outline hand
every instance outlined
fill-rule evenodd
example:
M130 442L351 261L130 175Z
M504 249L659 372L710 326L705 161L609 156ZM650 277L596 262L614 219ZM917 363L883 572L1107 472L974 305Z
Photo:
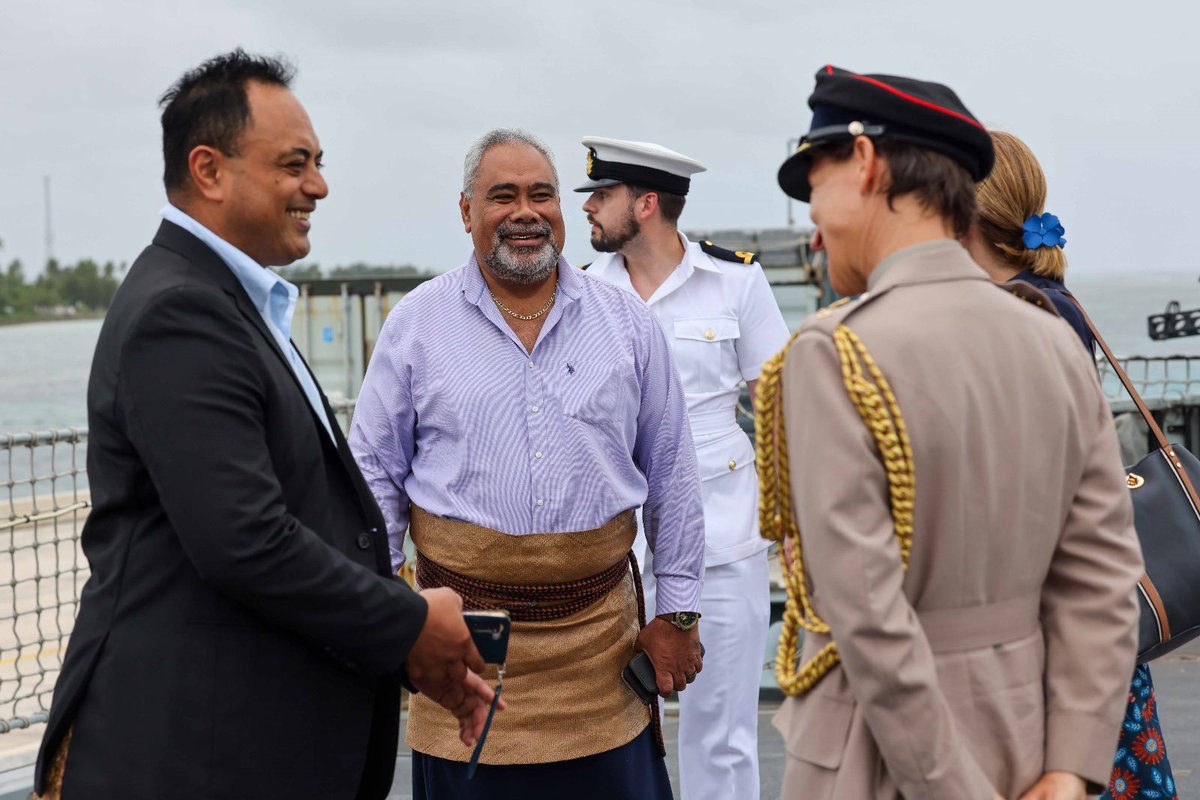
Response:
M1086 800L1086 784L1082 778L1072 773L1063 771L1051 771L1045 773L1032 787L1021 796L1019 800Z
M468 671L464 684L464 688L468 695L473 694L478 698L479 702L473 704L472 712L465 716L459 716L460 740L469 747L474 745L481 735L495 693L486 681L476 673ZM506 704L502 697L497 704L497 710L505 710Z
M636 649L645 651L654 665L659 695L665 698L673 691L683 691L702 669L702 658L700 652L699 625L685 631L680 630L668 621L655 617L640 633L636 642Z
M458 594L449 588L437 588L420 591L428 606L426 619L418 638L409 652L405 665L408 677L414 687L434 701L451 711L459 720L461 740L468 746L473 744L481 733L494 692L476 673L484 671L485 665L472 640L462 616L462 601ZM505 708L502 699L497 708Z

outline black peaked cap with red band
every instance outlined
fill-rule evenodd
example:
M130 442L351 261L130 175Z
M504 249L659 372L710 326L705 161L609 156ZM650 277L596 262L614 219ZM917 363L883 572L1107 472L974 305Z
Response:
M941 84L897 76L859 74L828 65L816 73L816 86L808 102L814 113L809 132L802 138L796 151L780 168L778 178L781 188L792 197L807 202L811 192L808 176L812 158L811 148L828 141L861 135L903 142L945 154L963 166L976 182L983 180L990 172L995 159L990 134L963 104L953 90Z

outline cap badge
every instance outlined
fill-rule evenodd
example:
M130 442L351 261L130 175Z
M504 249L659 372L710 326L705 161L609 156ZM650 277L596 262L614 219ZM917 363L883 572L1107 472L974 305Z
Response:
M589 148L586 157L586 173L589 178L591 178L593 173L595 152L594 149Z

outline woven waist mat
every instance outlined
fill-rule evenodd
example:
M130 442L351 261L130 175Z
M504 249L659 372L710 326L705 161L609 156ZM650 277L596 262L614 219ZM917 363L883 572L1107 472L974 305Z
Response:
M649 709L621 682L621 671L632 657L639 628L633 576L627 571L614 588L596 602L575 613L555 619L513 622L503 692L508 708L497 713L479 761L486 764L532 764L568 760L608 751L632 741L650 723ZM626 557L637 531L631 511L592 531L513 535L432 515L414 506L410 531L418 552L453 572L480 581L510 585L568 583L596 576ZM472 750L459 741L457 720L446 710L419 694L411 698L406 742L413 750L444 759L466 762ZM483 678L494 686L497 669L490 665Z

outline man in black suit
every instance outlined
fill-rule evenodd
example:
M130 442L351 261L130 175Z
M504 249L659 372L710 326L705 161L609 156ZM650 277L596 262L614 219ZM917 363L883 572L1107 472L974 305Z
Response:
M94 507L81 537L92 571L57 687L37 767L37 791L71 800L163 800L384 798L395 767L401 678L453 711L467 744L479 735L492 693L473 671L484 668L461 617L461 599L448 589L416 593L391 573L384 522L323 396L287 334L297 292L265 267L287 264L308 254L310 215L328 190L319 170L322 150L304 109L289 90L290 67L236 50L185 74L161 99L167 204L156 238L135 262L109 310L97 345L88 391L90 437L88 467Z

